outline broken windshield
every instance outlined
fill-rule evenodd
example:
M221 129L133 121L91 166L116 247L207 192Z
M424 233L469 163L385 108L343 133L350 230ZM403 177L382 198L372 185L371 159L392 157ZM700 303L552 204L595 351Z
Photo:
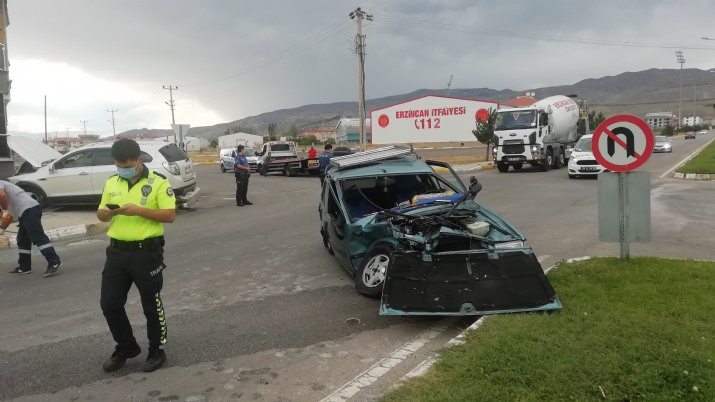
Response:
M520 129L536 127L536 110L514 110L510 111L498 112L496 118L495 126L496 130L501 130Z

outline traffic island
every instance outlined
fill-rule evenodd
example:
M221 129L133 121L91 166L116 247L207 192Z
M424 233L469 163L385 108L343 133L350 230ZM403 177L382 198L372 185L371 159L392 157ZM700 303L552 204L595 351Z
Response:
M699 180L703 181L715 180L715 141L711 140L709 143L696 152L696 154L684 164L677 168L673 176L674 178L690 180Z

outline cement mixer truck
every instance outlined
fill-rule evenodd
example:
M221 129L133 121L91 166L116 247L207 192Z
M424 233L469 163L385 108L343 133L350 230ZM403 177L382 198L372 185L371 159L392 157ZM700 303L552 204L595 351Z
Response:
M579 106L575 100L569 97L559 95L546 98L527 107L498 109L495 123L493 157L495 164L500 172L507 172L510 166L517 170L521 170L524 165L538 166L543 171L547 171L552 167L557 169L565 166L570 155L570 151L578 138L578 128L580 112Z

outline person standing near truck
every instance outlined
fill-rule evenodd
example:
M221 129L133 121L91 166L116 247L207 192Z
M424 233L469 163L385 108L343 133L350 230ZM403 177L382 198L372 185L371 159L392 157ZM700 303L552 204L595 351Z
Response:
M332 145L327 143L324 147L324 150L319 157L319 176L322 187L325 178L325 174L330 162L330 160L332 157Z
M237 188L236 191L236 205L242 207L248 205L252 205L253 203L247 200L247 189L251 170L247 160L244 155L245 151L244 145L238 145L236 150L235 163L234 167L235 169L235 175Z
M311 146L308 152L308 158L312 159L317 157L317 150L312 146Z

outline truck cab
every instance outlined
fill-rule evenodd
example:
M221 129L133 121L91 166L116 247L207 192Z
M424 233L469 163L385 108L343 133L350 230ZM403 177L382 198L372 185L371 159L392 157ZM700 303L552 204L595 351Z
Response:
M297 159L298 156L295 143L292 141L272 141L264 144L259 152L255 154L258 156L257 167L258 172L262 172L269 173L273 168L270 162L275 162L293 159ZM282 171L283 167L277 167L278 171Z
M552 167L558 169L565 165L567 161L569 149L577 139L577 131L579 116L579 105L572 99L565 96L554 96L540 101L529 107L517 108L506 108L498 110L495 123L494 138L493 159L500 172L507 172L510 166L517 170L521 170L524 164L540 167L542 171L547 171Z

